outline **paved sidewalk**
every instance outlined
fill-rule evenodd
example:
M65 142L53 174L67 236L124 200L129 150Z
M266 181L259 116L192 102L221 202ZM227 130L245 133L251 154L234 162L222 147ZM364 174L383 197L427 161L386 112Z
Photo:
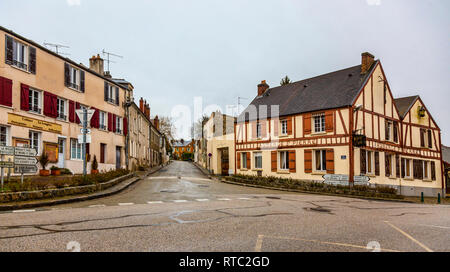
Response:
M126 189L130 186L148 176L158 171L169 164L165 164L167 165L158 166L150 169L146 171L135 172L134 177L123 181L116 185L105 190L95 192L91 194L72 195L58 198L37 200L32 201L16 202L4 204L0 205L0 211L7 211L25 209L40 207L45 206L50 206L75 202L90 200L94 199L108 196L119 193Z

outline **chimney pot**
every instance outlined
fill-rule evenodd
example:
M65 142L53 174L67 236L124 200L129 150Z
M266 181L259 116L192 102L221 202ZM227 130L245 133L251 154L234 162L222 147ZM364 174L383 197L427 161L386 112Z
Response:
M375 58L372 54L368 52L365 52L361 54L362 58L361 63L361 74L364 74L368 72L374 62L374 58Z
M98 54L97 56L93 55L92 58L89 59L89 68L95 72L101 75L104 75L104 61Z
M263 94L267 91L265 90L269 89L269 85L266 82L266 80L262 80L260 84L258 84L258 96L264 95Z

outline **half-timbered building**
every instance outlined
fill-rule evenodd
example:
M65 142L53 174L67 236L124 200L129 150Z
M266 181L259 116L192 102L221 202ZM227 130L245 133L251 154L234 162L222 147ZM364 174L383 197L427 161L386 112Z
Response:
M364 177L370 177L370 184L393 186L403 195L418 195L422 192L429 196L435 196L444 191L442 170L440 130L419 96L394 99L387 79L379 60L375 60L373 55L367 52L362 54L362 60L360 65L280 86L271 89L264 80L258 86L258 94L242 114L238 117L235 127L235 148L236 152L235 171L239 174L273 176L311 180L323 180L324 174L333 174L351 183Z

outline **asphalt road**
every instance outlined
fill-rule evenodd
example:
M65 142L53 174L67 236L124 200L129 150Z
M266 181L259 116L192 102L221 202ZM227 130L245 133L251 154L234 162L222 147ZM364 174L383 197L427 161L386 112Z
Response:
M290 193L231 185L207 179L194 165L186 162L174 162L166 168L135 184L120 194L100 199L33 210L27 210L0 214L0 251L132 251L360 251L365 252L374 250L389 251L450 251L450 205L427 205L363 200L350 198Z

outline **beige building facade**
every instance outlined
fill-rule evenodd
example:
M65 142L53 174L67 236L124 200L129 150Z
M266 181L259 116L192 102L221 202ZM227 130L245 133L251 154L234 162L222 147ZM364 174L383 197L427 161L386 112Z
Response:
M117 84L105 75L103 69L103 61L99 56L95 56L90 59L90 68L63 57L11 31L0 27L0 89L2 98L0 102L0 127L1 139L0 144L14 146L28 146L36 148L38 155L45 151L50 156L51 162L49 166L55 165L62 168L68 168L74 173L82 173L82 164L81 145L77 140L81 128L80 121L74 110L85 107L95 109L95 113L89 124L91 131L92 142L87 146L88 160L88 172L95 154L99 164L99 170L108 170L125 167L125 135L127 131L127 121L125 117L123 103L127 94L125 89L121 85Z
M426 196L435 196L444 192L440 129L419 97L394 99L380 61L368 53L362 53L362 64L320 76L269 89L265 81L258 85L258 95L238 119L236 125L236 160L235 169L238 174L269 176L310 180L322 180L326 177L331 179L339 177L355 183L369 179L368 184L373 186L382 185L395 187L400 194L417 196L423 192Z

